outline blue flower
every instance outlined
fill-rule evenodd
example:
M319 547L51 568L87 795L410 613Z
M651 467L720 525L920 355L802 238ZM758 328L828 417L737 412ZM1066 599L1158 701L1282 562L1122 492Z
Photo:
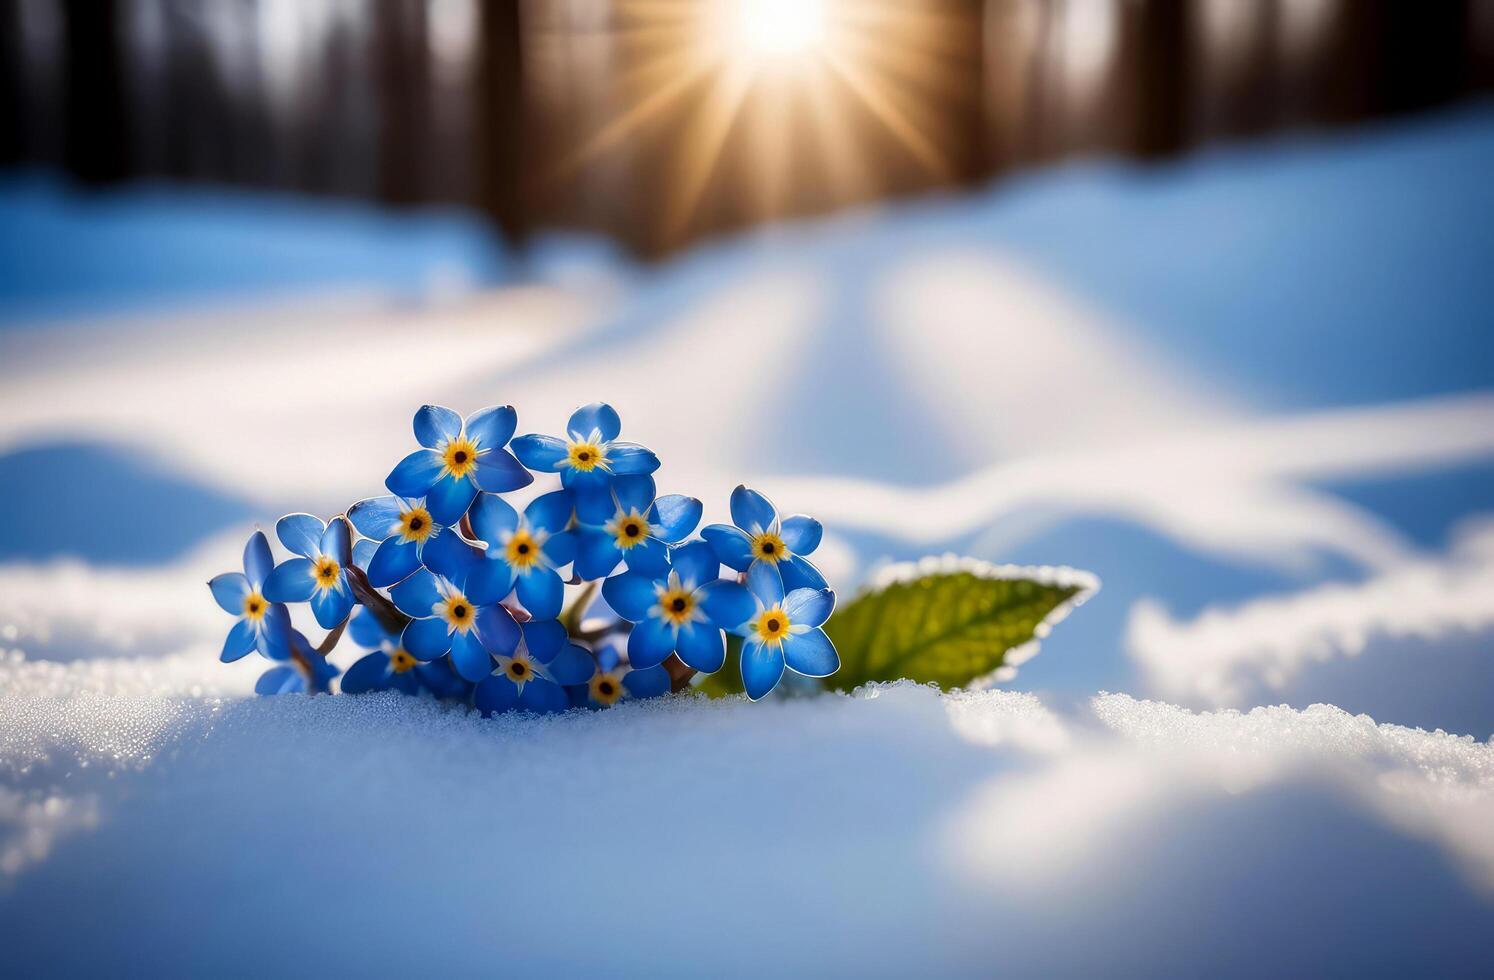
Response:
M442 526L453 526L462 518L479 489L505 493L531 484L533 477L506 448L516 426L517 414L511 406L489 407L474 413L464 421L452 410L439 406L425 405L414 416L414 432L422 448L404 458L386 478L386 487L394 494L411 500L423 499L431 517Z
M264 696L295 693L324 694L330 693L330 681L338 675L338 669L313 650L302 634L295 632L295 640L304 660L304 664L285 664L273 667L260 676L255 685L255 693Z
M801 588L824 589L827 583L816 567L804 558L820 544L823 529L819 521L804 515L793 515L780 521L775 507L765 496L740 484L731 494L730 507L734 526L722 524L708 525L700 533L709 542L722 563L739 572L746 572L753 564L767 564L778 569L785 588L791 591Z
M702 505L698 499L678 494L655 498L655 483L648 474L617 477L610 487L578 488L576 497L577 535L576 574L585 581L607 577L622 560L632 570L654 575L665 574L668 566L668 545L681 541L693 531L700 520Z
M291 628L289 615L285 606L267 599L264 593L265 582L273 569L273 559L268 541L262 532L256 531L250 538L244 550L243 561L244 573L232 572L216 576L208 584L215 601L227 612L239 618L228 634L219 659L226 663L236 661L256 649L268 659L283 660L290 656Z
M497 583L492 576L479 574L488 563L477 549L452 532L440 535L423 551L424 566L390 590L390 597L398 609L413 619L402 632L400 645L422 663L434 661L449 653L453 667L462 678L475 682L488 676L492 668L491 653L510 654L520 645L521 630L507 609L498 604L509 589L507 583Z
M386 630L370 610L361 608L350 622L349 632L354 642L373 651L354 663L343 676L341 686L342 693L353 694L371 691L395 690L414 696L423 688L440 697L464 697L471 686L452 671L446 660L420 662L399 644L399 636Z
M436 522L422 500L414 500L388 495L358 501L348 511L347 518L362 536L379 543L365 565L370 586L377 588L392 586L412 574L421 564L421 555L426 545L444 530L442 525Z
M478 684L474 692L474 704L485 716L517 709L541 713L553 713L567 710L571 704L563 687L586 684L594 674L596 665L590 652L576 644L564 643L547 659L539 657L530 647L528 631L523 642L511 656L499 656L493 673Z
M286 548L299 556L277 566L265 581L264 594L273 602L300 602L309 600L317 622L323 629L332 629L344 621L355 603L346 570L352 559L351 536L346 519L339 517L326 524L310 514L293 514L282 517L276 526L277 536Z
M488 592L504 595L512 588L534 619L549 620L559 615L563 600L563 582L556 569L572 562L575 555L575 533L567 530L573 511L572 495L567 491L561 490L542 495L530 503L522 517L504 500L492 494L483 493L473 506L470 518L474 534L484 542L488 556L478 574Z
M596 654L597 670L586 685L570 688L578 694L572 701L579 706L610 707L622 698L651 698L670 693L673 681L663 665L640 669L622 664L620 653L614 643L603 644Z
M831 589L798 588L785 594L783 582L774 566L764 562L754 562L747 574L747 587L756 608L731 630L742 638L741 669L744 688L753 701L763 698L777 686L786 668L809 677L824 677L833 674L840 666L837 650L821 627L833 611L836 596Z
M725 640L722 631L746 621L755 607L751 596L738 583L719 580L720 564L709 546L697 540L671 550L668 569L660 576L632 570L607 578L601 592L618 616L636 624L629 637L627 650L630 663L636 668L645 669L660 665L671 653L676 653L685 664L702 673L711 673L721 668L725 658Z
M658 468L660 462L655 454L639 444L617 441L621 426L618 414L610 405L593 403L577 409L567 423L567 439L535 434L524 435L514 440L513 450L528 468L540 472L559 472L564 487L604 486L612 476L650 474Z

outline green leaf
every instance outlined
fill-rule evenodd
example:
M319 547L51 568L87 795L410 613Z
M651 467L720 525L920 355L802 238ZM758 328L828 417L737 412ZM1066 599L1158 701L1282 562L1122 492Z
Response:
M947 689L1006 679L1015 673L1015 665L1036 653L1036 641L1046 635L1049 627L1099 589L1096 577L1073 569L1001 566L948 556L888 568L871 589L839 608L824 627L840 653L842 668L825 682L832 689L850 690L864 683L908 678L918 682L933 682Z

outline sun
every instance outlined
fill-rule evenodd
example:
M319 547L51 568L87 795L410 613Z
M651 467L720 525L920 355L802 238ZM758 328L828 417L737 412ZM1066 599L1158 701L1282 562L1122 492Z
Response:
M731 0L721 26L729 35L722 40L738 47L744 55L762 59L786 58L811 52L823 43L825 36L825 12L822 0Z

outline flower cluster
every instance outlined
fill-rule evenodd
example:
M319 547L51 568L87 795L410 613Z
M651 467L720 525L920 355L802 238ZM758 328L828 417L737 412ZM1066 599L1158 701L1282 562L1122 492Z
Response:
M255 686L260 694L327 692L338 671L326 658L345 632L367 652L341 675L342 693L388 690L468 701L486 714L516 709L543 712L612 705L622 699L652 697L683 689L694 675L715 673L726 665L728 632L740 638L741 684L754 701L772 692L787 670L815 678L838 670L838 654L822 627L835 607L835 595L808 557L822 539L821 523L804 515L781 517L766 496L741 485L730 495L731 524L699 525L704 507L695 497L656 493L657 455L639 444L619 440L622 424L614 408L597 402L574 411L563 436L515 435L518 416L511 406L487 408L464 418L446 407L424 406L414 416L417 449L396 464L385 482L390 494L362 500L327 522L306 513L278 520L275 534L293 557L275 566L266 535L255 531L244 552L244 571L218 575L208 584L218 605L237 618L220 656L227 663L255 651L276 663ZM287 604L304 602L327 635L318 647L292 626ZM537 474L556 474L559 485L518 509L503 496L530 486Z

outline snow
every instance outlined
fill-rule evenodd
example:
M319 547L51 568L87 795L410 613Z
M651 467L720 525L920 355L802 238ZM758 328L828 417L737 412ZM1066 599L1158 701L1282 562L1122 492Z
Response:
M1147 174L1085 167L1011 184L991 195L858 214L705 247L646 274L592 258L554 281L420 307L335 296L194 313L13 325L0 332L0 474L14 508L0 541L0 915L7 973L430 973L1091 975L1469 973L1488 962L1494 876L1494 669L1488 656L1494 407L1487 332L1488 201L1494 115L1475 111L1339 143L1244 150ZM227 621L202 588L210 574L235 567L246 530L291 509L330 514L373 492L410 443L409 412L421 402L518 405L521 431L556 431L579 400L617 404L624 434L661 452L660 491L698 494L716 521L739 480L827 523L817 561L844 594L952 550L960 567L1046 566L1080 584L1107 584L1051 634L1008 689L943 694L909 684L758 704L678 697L597 714L495 719L399 696L254 699L258 661L216 663Z

